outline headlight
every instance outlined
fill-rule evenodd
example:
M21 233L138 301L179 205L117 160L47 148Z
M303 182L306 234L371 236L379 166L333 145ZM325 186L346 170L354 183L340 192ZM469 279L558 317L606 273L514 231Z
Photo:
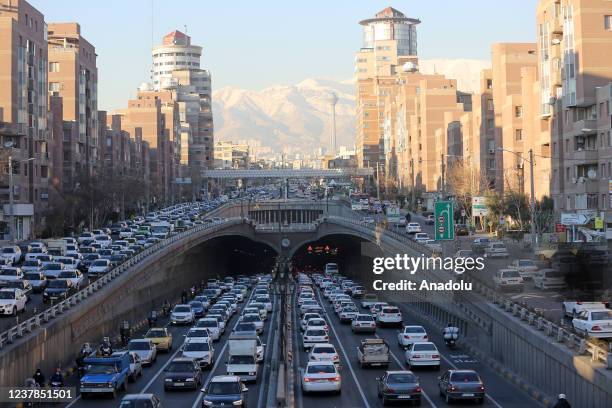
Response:
M106 384L108 385L106 386L110 387L114 387L114 383L110 382Z
M238 406L238 405L242 405L243 401L241 400L237 400L239 401L235 401L234 400L233 405Z
M186 382L193 382L196 381L192 378L188 378L187 377Z
M203 404L206 406L211 406L215 403L211 402L213 401L203 400Z
M167 378L163 381L168 382L172 382L172 379Z
M249 372L250 377L251 376L253 376L257 373L253 372Z

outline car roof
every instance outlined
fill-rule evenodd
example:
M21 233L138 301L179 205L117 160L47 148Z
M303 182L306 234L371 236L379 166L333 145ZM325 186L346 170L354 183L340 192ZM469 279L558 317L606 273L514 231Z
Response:
M209 381L212 382L239 382L240 380L241 379L237 376L223 375L218 375L220 376L215 376Z
M148 400L154 397L154 394L150 393L146 393L148 394L127 394L121 399L124 400Z
M326 360L322 361L309 361L307 364L307 366L316 365L330 365L335 366L335 364L333 361L329 360Z
M172 358L171 362L193 362L194 360L193 358L183 357L178 357L173 359Z
M387 370L386 373L387 375L396 374L410 374L414 375L415 374L411 371L407 370Z

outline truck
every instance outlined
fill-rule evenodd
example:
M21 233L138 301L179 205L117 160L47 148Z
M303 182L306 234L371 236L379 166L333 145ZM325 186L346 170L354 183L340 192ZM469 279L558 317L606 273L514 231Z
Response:
M255 333L250 334L232 334L228 340L229 348L228 360L226 366L226 371L228 375L235 375L240 377L244 381L251 381L256 382L258 375L257 352L257 337Z
M390 204L386 209L386 214L387 222L390 224L399 224L401 219L400 210L398 206L394 204Z
M174 229L174 224L164 221L157 222L153 222L150 224L151 228L151 232L152 236L158 238L163 239L167 238Z
M599 301L590 301L586 302L582 301L564 301L562 305L563 315L574 319L578 315L583 311L588 310L596 310L609 307L609 304L607 302Z
M363 339L357 349L357 356L359 364L363 368L370 366L381 366L388 367L390 360L390 355L388 343L384 339L376 338L372 338L368 339Z
M67 242L62 239L49 239L44 241L45 243L49 254L55 256L65 256L67 251Z
M85 373L80 380L80 389L81 397L84 399L91 395L100 394L111 394L114 399L119 390L127 391L129 377L131 373L129 352L115 353L110 356L100 356L96 352L82 360L85 367Z

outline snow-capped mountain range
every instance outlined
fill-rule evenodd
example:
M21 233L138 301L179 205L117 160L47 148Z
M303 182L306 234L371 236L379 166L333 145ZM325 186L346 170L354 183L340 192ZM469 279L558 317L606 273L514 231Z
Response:
M338 98L336 109L337 146L354 146L355 110L355 92L353 80L341 81L317 78L304 80L294 85L276 85L260 90L249 90L232 87L225 87L213 92L213 109L216 140L232 140L255 139L261 141L262 146L269 146L275 151L311 153L318 147L327 147L329 142L330 126L330 107L329 98L332 91ZM440 60L421 60L421 71L425 73L439 73L458 80L458 88L471 93L478 90L480 71L489 67L489 62L476 60Z

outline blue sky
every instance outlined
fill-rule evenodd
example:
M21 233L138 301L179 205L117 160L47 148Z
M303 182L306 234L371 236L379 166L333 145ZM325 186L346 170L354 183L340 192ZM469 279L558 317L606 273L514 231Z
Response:
M345 79L352 77L354 52L359 49L361 42L361 28L357 21L369 17L389 5L422 22L419 28L419 53L422 58L462 58L489 59L491 42L522 42L535 40L535 8L538 0L427 0L382 1L376 0L167 0L28 0L44 14L47 22L80 22L82 34L97 48L99 73L99 108L108 110L125 106L139 84L148 79L151 59L152 33L156 45L164 34L174 29L184 30L185 24L194 44L204 46L202 66L212 71L213 88L232 86L251 89L259 89L275 84L291 84L310 77Z

